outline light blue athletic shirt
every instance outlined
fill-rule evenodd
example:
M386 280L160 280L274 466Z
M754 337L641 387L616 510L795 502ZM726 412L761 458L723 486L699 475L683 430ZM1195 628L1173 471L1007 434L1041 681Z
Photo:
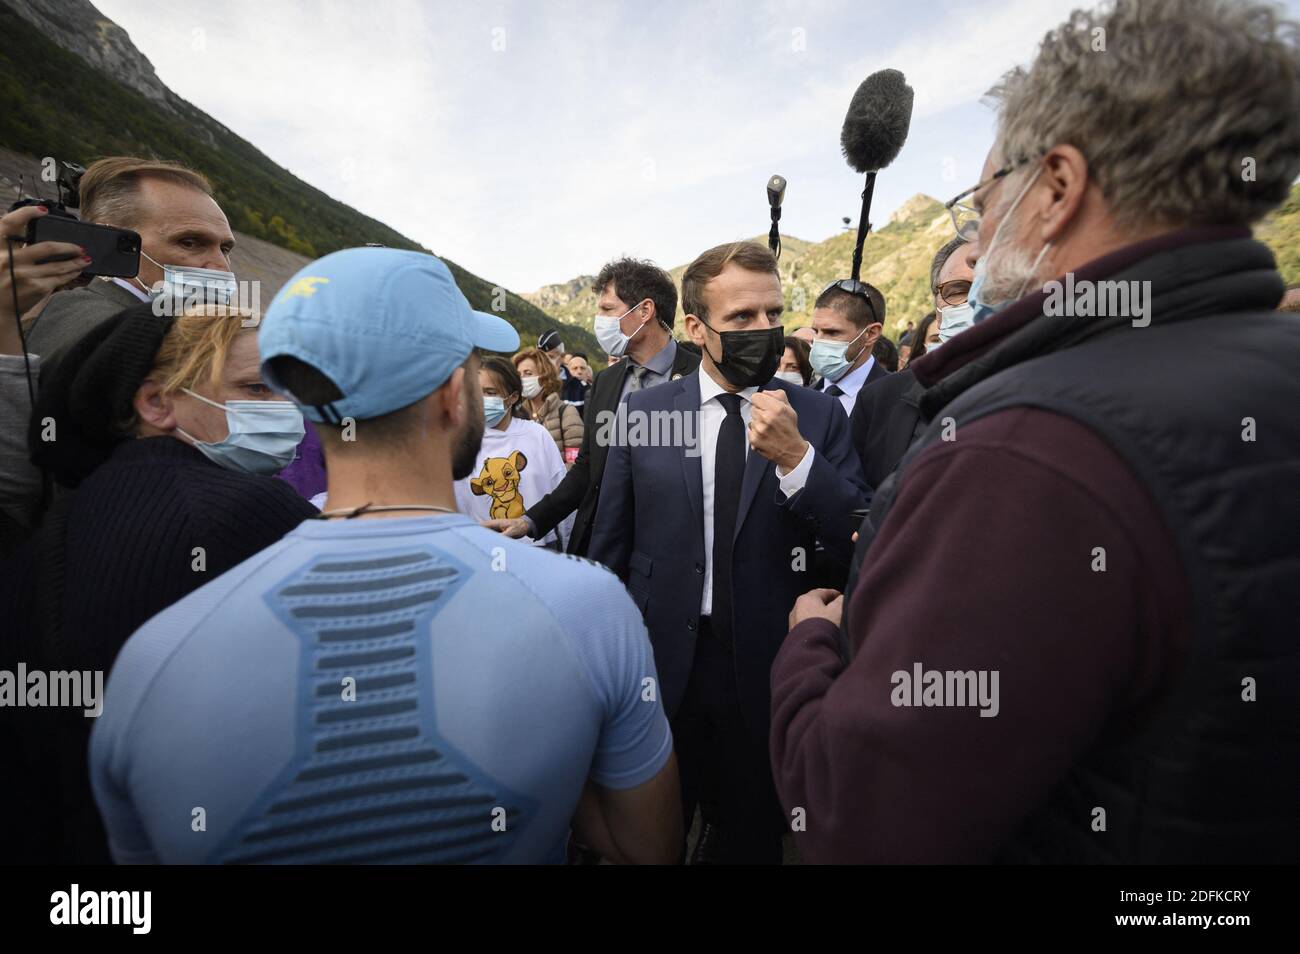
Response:
M598 565L503 537L457 514L416 518L307 521L280 541L151 619L127 641L113 668L91 744L92 780L116 861L165 863L534 862L560 861L566 833L585 780L619 790L646 783L665 765L672 748L649 641L640 614L616 577Z

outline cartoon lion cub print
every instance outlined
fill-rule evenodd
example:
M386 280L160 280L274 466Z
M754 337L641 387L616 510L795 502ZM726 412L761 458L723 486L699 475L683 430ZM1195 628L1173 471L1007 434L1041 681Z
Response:
M520 473L527 465L526 455L517 450L508 457L491 457L486 459L479 477L471 479L469 487L475 496L491 495L490 519L523 517L527 507L519 491Z

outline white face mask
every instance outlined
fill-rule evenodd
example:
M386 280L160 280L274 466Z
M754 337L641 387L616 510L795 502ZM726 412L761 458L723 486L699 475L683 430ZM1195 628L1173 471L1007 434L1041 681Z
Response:
M162 265L142 250L141 255L163 271L163 279L161 285L151 289L146 288L138 278L134 279L145 291L181 302L184 306L210 304L227 305L236 297L237 283L234 273L229 271L177 265Z
M540 376L525 376L521 378L522 386L522 396L527 399L532 399L541 393Z
M777 372L774 377L781 379L793 385L802 386L804 385L803 377L798 371L784 371L782 372Z
M641 305L640 301L621 316L596 315L593 322L595 336L603 349L610 355L614 357L621 357L625 354L628 344L645 325L649 318L643 321L632 335L624 335L621 329L621 320Z

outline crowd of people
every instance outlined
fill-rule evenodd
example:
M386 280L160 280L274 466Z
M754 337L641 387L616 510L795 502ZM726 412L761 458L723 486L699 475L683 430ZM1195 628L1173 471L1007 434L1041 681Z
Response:
M816 298L809 327L786 334L781 272L767 247L732 241L700 252L679 281L646 259L615 257L593 279L601 371L549 329L527 348L503 315L473 310L444 263L430 254L370 246L337 251L302 267L261 314L225 300L158 309L199 274L228 274L235 237L207 179L177 162L123 156L93 162L79 184L82 219L141 234L139 275L85 280L85 249L20 239L47 208L24 205L0 219L0 609L0 737L10 771L0 799L0 852L26 863L437 862L781 863L795 855L809 862L1256 862L1300 860L1300 642L1300 306L1251 226L1284 201L1300 170L1300 26L1249 0L1122 0L1074 15L992 91L997 131L978 182L946 204L953 229L932 255L928 306L891 342L886 295L865 281L833 280ZM17 674L110 674L95 716L34 696ZM1058 307L1065 279L1084 299Z

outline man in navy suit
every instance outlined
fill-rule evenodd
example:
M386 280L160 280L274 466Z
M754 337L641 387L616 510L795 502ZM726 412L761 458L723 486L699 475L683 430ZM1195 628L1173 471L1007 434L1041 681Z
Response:
M862 388L892 373L875 355L887 341L882 335L886 304L883 294L871 284L844 278L828 284L815 301L812 325L814 335L810 350L810 361L818 378L816 389L838 398L847 415L852 413L855 399Z
M813 586L810 570L817 542L843 562L852 555L853 511L866 505L869 495L850 441L846 415L833 397L772 378L783 351L783 299L776 259L757 243L741 242L710 249L689 266L681 280L686 333L704 354L698 372L628 397L622 409L626 423L606 430L610 454L588 554L618 573L644 615L655 652L663 703L671 718L680 761L686 819L699 805L710 834L704 860L735 863L779 863L786 821L775 798L767 747L771 665L788 629L787 616L796 597Z

